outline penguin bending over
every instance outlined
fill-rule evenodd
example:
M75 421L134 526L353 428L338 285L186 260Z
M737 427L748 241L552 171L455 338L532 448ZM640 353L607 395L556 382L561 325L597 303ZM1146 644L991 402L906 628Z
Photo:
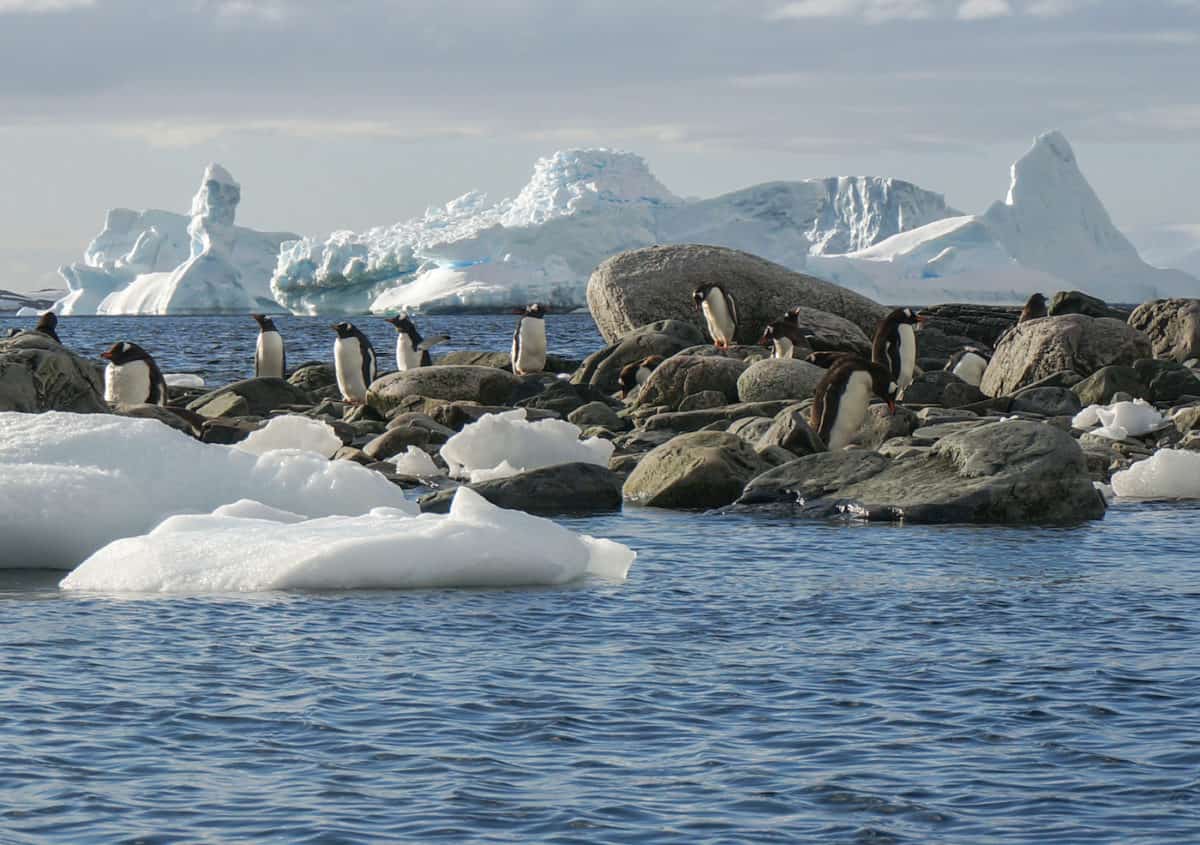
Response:
M854 353L841 350L823 350L821 351L814 351L804 358L808 362L814 364L824 369L830 369L838 363L842 358L851 358L856 357Z
M105 371L105 401L115 404L151 404L164 405L167 398L167 387L161 371L151 355L137 344L125 340L115 344L99 356L109 361Z
M618 379L620 387L620 395L622 399L627 398L632 391L644 384L654 370L665 358L660 355L652 355L635 362L625 365L620 371Z
M56 333L56 329L58 322L58 316L51 310L40 315L35 331L41 333L50 337L61 344L61 340Z
M728 348L733 344L738 322L735 302L732 296L725 291L719 284L711 283L696 288L693 292L694 307L703 314L710 335L716 348Z
M773 346L772 357L777 359L782 358L793 358L795 354L795 346L802 345L811 349L812 333L800 327L791 311L787 316L768 325L759 340L759 345L766 346Z
M532 303L524 309L517 309L512 313L521 315L514 332L511 353L512 368L515 374L520 375L541 372L545 369L547 350L547 343L544 317L546 312L539 303Z
M261 314L250 314L258 324L261 330L256 344L255 361L255 377L263 377L284 378L286 370L286 353L283 340L271 318Z
M442 335L424 340L407 314L390 317L386 321L394 326L397 331L396 354L397 369L401 371L431 365L432 360L428 349L451 339L449 335Z
M884 366L891 374L901 391L912 383L916 366L917 354L916 329L925 318L917 314L910 308L899 308L892 311L879 321L873 341L872 360Z
M887 404L890 412L895 413L895 402L898 386L885 366L854 356L846 356L835 364L817 384L811 414L811 424L827 445L830 451L840 450L849 444L858 433L865 419L872 395L882 398Z
M989 362L989 357L984 349L967 345L951 356L944 368L969 384L978 387Z
M1018 324L1034 319L1045 317L1048 315L1046 299L1042 293L1038 292L1031 295L1023 306L1018 319Z
M335 368L338 387L345 401L357 405L365 404L367 391L376 376L376 354L368 338L352 324L344 321L331 326L337 333L334 348Z

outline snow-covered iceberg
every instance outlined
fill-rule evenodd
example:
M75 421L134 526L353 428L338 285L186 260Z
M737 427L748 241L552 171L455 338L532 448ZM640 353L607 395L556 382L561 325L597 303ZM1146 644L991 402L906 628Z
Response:
M1110 301L1132 303L1160 297L1200 295L1200 280L1183 272L1154 267L1144 262L1130 241L1117 229L1081 171L1070 144L1059 131L1038 136L1032 148L1013 165L1007 199L993 204L984 214L950 217L901 233L861 250L812 259L807 271L883 301L925 304L946 300L1019 302L1033 292L1077 288Z
M293 450L271 451L258 455L232 447L203 444L157 421L97 414L87 415L52 412L41 414L0 413L0 568L70 569L110 541L147 532L172 514L208 514L218 507L245 498L309 518L362 514L380 506L416 513L416 506L406 500L401 490L378 474L352 462L330 460L312 452Z
M137 211L121 208L108 211L103 231L89 245L82 261L58 269L70 291L53 306L54 310L65 315L96 314L139 314L244 313L281 310L273 298L269 285L282 243L298 238L296 234L260 232L233 224L241 193L240 186L222 166L208 165L188 216L161 210Z
M867 176L767 183L707 200L683 200L664 187L638 155L603 149L573 149L538 160L532 178L517 197L490 204L482 193L469 193L418 218L360 233L338 231L324 239L305 238L284 246L271 286L277 301L296 314L344 312L494 308L537 301L560 307L583 305L587 278L601 261L621 251L657 243L702 242L742 249L794 268L803 268L807 255L861 249L894 234L955 213L941 196L899 180Z
M359 516L308 519L246 501L209 515L171 517L146 535L117 540L96 552L60 583L64 590L148 592L219 592L294 589L401 589L461 587L502 587L563 584L589 575L624 580L636 554L621 544L572 532L548 520L496 507L468 488L458 489L448 514L415 516L382 507Z

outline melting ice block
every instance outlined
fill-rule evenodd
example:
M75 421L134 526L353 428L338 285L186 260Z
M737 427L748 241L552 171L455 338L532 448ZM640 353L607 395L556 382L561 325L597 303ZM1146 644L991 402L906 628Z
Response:
M1156 499L1191 499L1200 498L1200 453L1185 450L1161 449L1149 459L1137 462L1127 469L1114 473L1111 480L1113 491L1119 496L1129 498Z
M255 455L236 448L201 443L159 422L101 414L87 415L52 412L41 414L0 413L0 568L70 569L113 539L145 533L172 514L209 513L220 506L246 498L308 518L360 514L383 506L415 513L417 509L398 488L378 474L352 462L330 461L314 453L292 450Z
M427 478L442 475L443 471L436 465L431 456L418 446L409 446L405 451L394 456L391 461L395 466L398 473L420 478Z
M468 478L473 482L511 476L526 471L564 463L583 462L607 466L614 450L613 443L597 437L580 441L581 430L570 422L550 419L528 422L524 407L512 411L485 415L449 439L439 451L454 477Z
M1146 435L1163 427L1168 422L1154 407L1144 400L1138 399L1131 401L1124 401L1106 405L1091 405L1079 412L1072 420L1072 426L1077 429L1084 430L1092 429L1089 433L1110 439L1117 440ZM1093 429L1097 425L1101 427Z
M271 419L265 427L253 432L234 447L251 454L262 455L274 450L295 450L311 452L329 458L343 446L342 442L331 426L320 420L298 415L283 415Z
M590 575L623 580L637 555L624 545L571 532L549 520L496 507L470 489L459 488L447 515L412 516L400 510L380 508L359 516L297 520L293 514L282 515L251 501L209 515L172 517L146 535L117 540L96 552L61 582L62 589L140 592L219 592L294 589L400 589L466 587L502 587L563 584Z

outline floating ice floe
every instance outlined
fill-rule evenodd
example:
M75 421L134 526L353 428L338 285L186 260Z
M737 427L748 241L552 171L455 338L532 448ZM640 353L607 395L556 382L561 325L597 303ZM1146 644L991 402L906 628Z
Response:
M390 460L395 466L398 473L419 478L425 478L442 475L443 471L436 465L431 456L418 446L409 446L405 451L394 456Z
M233 447L203 444L159 422L100 414L86 415L53 412L37 414L0 412L0 568L71 568L114 539L146 533L172 514L211 513L215 508L245 498L308 518L360 514L381 506L416 512L416 505L405 500L402 491L379 474L351 462L330 460L310 452L288 450L256 455Z
M61 582L62 589L125 592L224 592L290 589L399 589L559 585L590 575L623 580L637 555L625 545L574 533L548 520L496 507L468 488L458 489L448 514L412 516L396 509L378 508L360 516L305 519L251 502L240 502L208 515L171 517L146 535L118 540L100 549Z
M1119 496L1127 498L1154 499L1191 499L1200 498L1200 453L1185 450L1161 449L1150 458L1136 463L1127 469L1114 473L1111 480L1113 491Z
M528 422L524 407L512 411L485 415L449 439L439 451L454 477L467 478L472 482L511 476L526 471L564 463L583 462L607 466L614 450L613 443L597 437L580 441L581 430L570 422L550 419Z
M1091 434L1115 440L1142 436L1158 430L1169 422L1157 410L1144 400L1137 399L1132 401L1124 401L1105 406L1101 405L1090 405L1078 413L1072 420L1072 426L1077 429L1086 430Z
M344 445L331 426L320 420L298 415L283 415L271 419L266 426L253 432L234 448L257 455L262 455L275 450L296 450L312 452L329 459Z
M164 379L167 385L176 387L187 388L201 388L205 386L205 381L200 375L182 373L180 374L170 373L164 375Z

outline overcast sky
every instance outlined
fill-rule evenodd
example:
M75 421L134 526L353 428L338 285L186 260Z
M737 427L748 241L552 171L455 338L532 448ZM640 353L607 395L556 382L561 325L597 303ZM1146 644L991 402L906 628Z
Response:
M1042 130L1062 129L1117 224L1127 228L1200 220L1200 0L479 0L0 0L0 287L24 289L45 281L58 263L78 259L110 206L186 209L208 160L222 162L243 185L239 222L257 228L314 234L391 223L478 187L497 198L518 192L538 156L569 146L610 146L639 152L667 187L681 195L708 196L766 180L854 174L898 176L939 192L964 211L981 211L1007 190L1008 166Z

